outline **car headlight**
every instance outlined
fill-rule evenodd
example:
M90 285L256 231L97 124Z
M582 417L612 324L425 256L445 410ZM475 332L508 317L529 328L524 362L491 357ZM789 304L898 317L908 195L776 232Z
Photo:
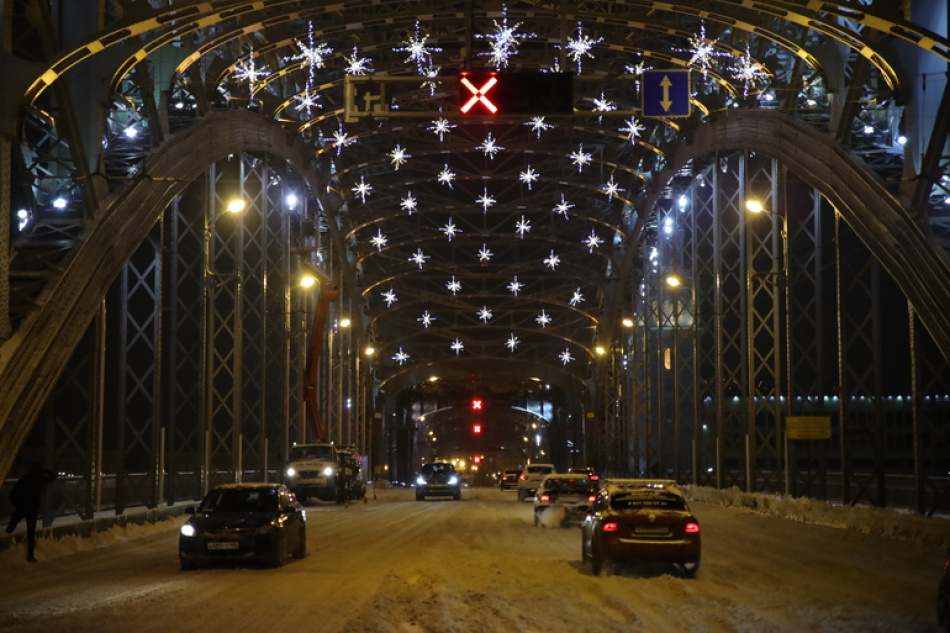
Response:
M336 470L332 467L327 467L322 471L323 475L328 477L333 475L335 471Z
M195 536L196 532L195 528L190 524L185 523L180 529L180 535L187 537L191 537Z
M455 476L453 476L449 478L448 483L450 485L456 485L458 482L458 478Z
M426 485L426 480L422 476L418 476L416 480L416 484L421 486Z
M292 478L296 476L297 474L296 470L292 467L288 467L286 471L286 476Z

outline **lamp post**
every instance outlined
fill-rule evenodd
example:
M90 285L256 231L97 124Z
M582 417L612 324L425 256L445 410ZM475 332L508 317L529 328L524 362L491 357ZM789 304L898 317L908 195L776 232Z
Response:
M692 403L693 435L691 442L691 468L693 484L698 486L699 452L700 431L701 427L698 404L698 373L696 352L697 332L697 311L695 283L686 284L678 274L671 274L666 277L666 285L676 290L684 287L689 290L689 320L685 327L690 333L690 356L693 394L690 399ZM679 421L681 417L680 405L679 382L679 333L683 325L683 317L684 309L678 297L678 293L674 293L673 298L671 359L670 357L671 369L674 373L674 394L673 403L675 424L677 424L677 435L675 465L678 478L679 472Z
M766 274L775 276L783 294L783 325L785 332L785 349L783 369L785 376L784 394L786 402L785 413L787 418L791 413L791 344L789 257L789 242L787 217L770 211L758 200L751 198L746 200L745 207L752 215L764 214L772 218L773 222L777 219L780 224L780 237L781 259L777 270L771 270ZM790 487L788 461L788 441L781 424L779 417L781 410L781 405L779 401L776 405L776 413L777 437L781 439L782 445L776 449L776 457L780 472L784 474L784 493L788 495ZM778 393L776 397L780 398L782 394Z

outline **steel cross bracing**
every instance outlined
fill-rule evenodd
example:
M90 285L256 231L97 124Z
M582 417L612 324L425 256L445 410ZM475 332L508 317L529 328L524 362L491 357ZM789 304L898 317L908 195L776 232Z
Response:
M916 116L911 130L899 130L903 104L892 98L904 85L885 49L897 47L906 58L947 60L946 38L906 22L883 5L858 11L847 5L763 1L753 6L725 0L703 3L700 21L693 2L514 3L483 8L467 3L344 3L343 9L290 2L176 2L157 8L108 3L85 2L51 3L49 15L28 2L12 2L7 16L16 35L7 47L19 58L51 69L24 89L23 163L12 168L30 175L29 187L11 194L27 201L31 220L18 230L9 275L10 328L16 328L45 304L44 288L55 279L99 210L101 196L150 175L145 161L155 148L214 109L246 108L274 120L312 149L312 166L329 178L330 191L315 191L337 238L341 274L353 274L354 311L366 314L362 326L381 351L374 367L382 384L412 384L422 374L392 361L397 341L416 331L415 367L459 362L449 344L460 338L468 354L492 363L513 358L504 343L512 333L522 340L515 355L564 375L564 384L594 386L613 427L620 415L606 389L617 373L598 368L593 345L618 336L618 290L642 273L625 267L630 247L641 244L639 220L655 212L638 201L658 172L677 150L675 144L718 113L737 108L780 109L830 132L892 180L904 157L895 132L908 132L910 147L943 146L945 131L932 140ZM644 128L635 144L619 129L625 121L592 111L595 98L616 101L620 110L639 108L636 81L587 82L575 106L589 115L554 124L535 139L530 128L500 121L483 128L458 126L438 142L430 120L345 124L341 127L345 55L372 56L375 74L413 75L405 49L417 22L434 50L429 57L445 71L484 64L491 30L504 18L533 33L510 61L512 68L560 68L583 75L624 74L629 61L662 67L690 65L690 41L702 28L717 51L694 97L697 115L686 121L640 121ZM766 87L749 91L728 71L743 55L748 42L751 59L765 63L771 74ZM323 67L314 69L288 60L300 55L310 35L335 48ZM441 311L442 331L421 332L412 310L427 304ZM580 31L598 42L579 67L566 45ZM110 79L113 101L103 110L104 100L81 88L89 75ZM461 298L444 291L445 274L471 279L474 291ZM930 194L926 209L910 210L939 227L943 201ZM296 98L318 86L323 107L305 115ZM415 101L434 105L449 89L437 83L434 95L420 81ZM489 131L506 152L490 159L476 150ZM100 53L121 44L136 52L108 65ZM447 164L458 176L453 190L437 182L435 170ZM516 300L505 287L515 273L532 283ZM361 176L375 188L365 205L351 191ZM492 264L473 259L481 238L492 240ZM529 164L543 176L530 190L516 176ZM556 248L565 264L548 275L540 262ZM382 307L379 292L405 287L395 308ZM397 170L389 157L397 143L414 157ZM411 185L421 209L410 216L400 205ZM489 182L497 204L483 210L475 200ZM553 210L562 192L573 205L563 223ZM422 247L431 250L422 272L406 258ZM259 82L246 80L250 64L275 70ZM943 175L939 158L926 165L938 192ZM452 219L464 232L449 243L440 230ZM511 228L521 216L523 207L532 230L518 237ZM357 143L335 150L332 134L344 132ZM541 309L556 316L550 327L539 328L534 319ZM581 287L586 301L570 307L565 292ZM374 249L369 240L381 230L389 240L384 250ZM604 186L613 176L625 192L607 197ZM590 151L592 164L581 169L571 154ZM70 193L65 212L52 207L61 191ZM589 250L582 241L593 232L605 242ZM568 349L576 359L561 367L556 352ZM496 315L486 324L474 313L486 306ZM80 24L105 24L102 33L82 32ZM51 24L71 24L72 33L57 35ZM253 447L232 447L232 459ZM135 138L124 132L141 127Z

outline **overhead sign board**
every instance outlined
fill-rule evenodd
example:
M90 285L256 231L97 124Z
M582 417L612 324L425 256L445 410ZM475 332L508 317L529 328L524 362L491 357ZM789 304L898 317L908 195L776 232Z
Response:
M785 418L786 422L786 435L788 439L831 439L831 418L828 416L789 416Z
M691 114L690 89L690 71L686 69L669 69L667 70L648 70L643 72L642 81L643 115L650 117L685 117Z
M463 116L480 116L567 114L573 113L573 74L566 73L516 72L512 73L490 72L461 72L458 77L459 114Z

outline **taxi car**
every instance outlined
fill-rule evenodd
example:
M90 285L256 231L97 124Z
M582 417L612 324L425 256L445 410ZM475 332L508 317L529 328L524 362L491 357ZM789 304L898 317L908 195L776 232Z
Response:
M192 570L203 564L214 563L256 561L277 567L282 566L288 554L297 559L306 557L306 513L286 486L278 483L232 483L218 486L208 493L197 508L189 507L184 511L191 517L180 527L179 542L179 559L182 570Z
M572 523L578 524L585 515L596 498L598 484L596 480L591 480L587 474L577 473L553 473L545 476L539 485L534 498L534 526L551 524L552 517L561 526ZM548 520L543 521L542 517L548 512Z
M581 524L582 562L590 561L593 573L598 576L602 570L621 564L654 563L675 565L687 575L695 575L699 568L701 553L700 523L690 510L685 498L672 480L629 479L625 480L603 480L598 495Z

